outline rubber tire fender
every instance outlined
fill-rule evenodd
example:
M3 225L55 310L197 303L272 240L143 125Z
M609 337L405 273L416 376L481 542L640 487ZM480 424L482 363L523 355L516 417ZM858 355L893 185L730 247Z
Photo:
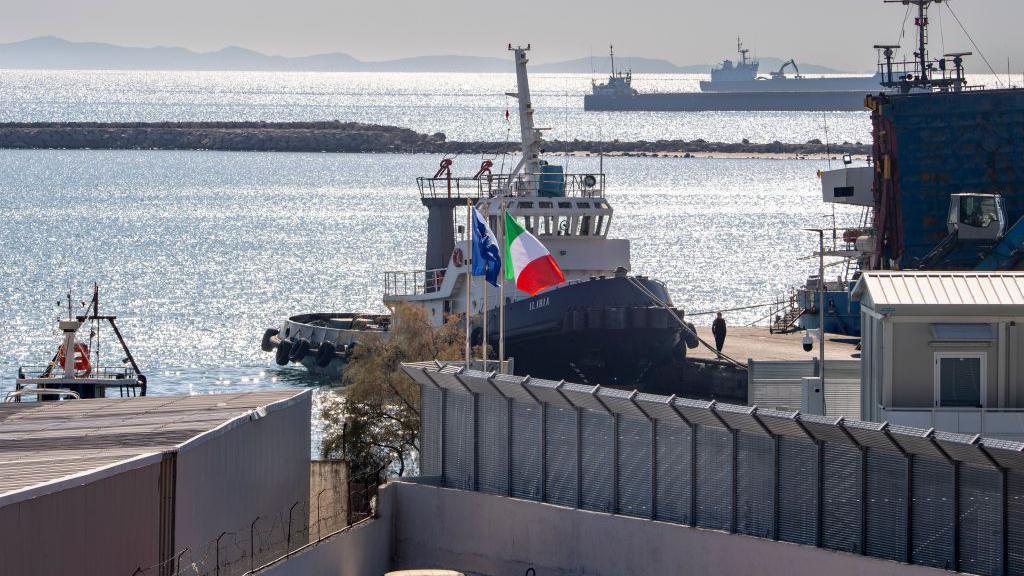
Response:
M292 342L289 340L282 340L277 349L275 355L275 362L280 366L284 366L288 364L292 346Z
M263 352L271 352L274 348L271 339L275 336L279 334L279 330L275 328L268 328L264 333L261 342L261 348Z
M325 368L335 359L337 351L336 347L333 343L325 341L320 344L316 354L316 365L321 368Z
M296 341L291 350L289 355L289 359L294 362L301 362L309 353L311 349L310 342L306 339L303 338Z
M693 323L687 322L686 325L690 330L683 330L683 335L685 343L688 348L693 349L697 348L700 344L696 334L697 334L696 328Z

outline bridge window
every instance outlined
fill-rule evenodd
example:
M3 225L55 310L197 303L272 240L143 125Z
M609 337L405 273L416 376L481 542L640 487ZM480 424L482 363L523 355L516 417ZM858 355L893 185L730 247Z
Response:
M554 218L551 216L543 216L540 225L539 223L540 231L541 235L554 235Z
M598 215L597 220L595 234L601 236L605 235L607 232L604 228L605 215L601 214L602 215Z
M590 203L588 202L579 202L577 205L578 208L583 209L589 209L590 207Z
M520 209L532 209L533 207L533 202L525 201L521 201L518 205Z
M546 209L544 208L549 209L553 207L553 203L551 202L541 201L543 202L539 202L539 208Z
M562 236L570 235L571 231L570 226L570 221L569 217L565 216L558 216L557 219L557 235Z
M585 215L580 218L580 224L579 235L584 236L590 235L590 231L591 215Z
M572 208L572 203L570 202L559 202L558 205L559 208L570 209Z

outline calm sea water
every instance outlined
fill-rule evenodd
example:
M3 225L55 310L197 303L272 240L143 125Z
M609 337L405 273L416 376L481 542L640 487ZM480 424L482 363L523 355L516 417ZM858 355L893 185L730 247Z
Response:
M233 72L36 71L0 70L0 121L154 121L177 120L252 120L283 121L335 119L399 125L427 133L444 132L451 139L501 141L509 135L503 112L517 105L505 92L515 92L515 74L316 73ZM802 142L817 138L824 141L826 124L832 142L871 142L868 112L814 113L788 112L719 112L697 113L649 112L583 112L583 94L589 93L592 77L604 82L606 74L532 74L530 79L539 125L550 128L550 138L613 140L703 139L711 141ZM702 75L639 75L634 76L634 87L643 92L697 91Z
M303 369L277 368L258 346L263 329L301 311L381 311L382 272L422 267L426 218L412 179L433 171L436 159L428 155L376 155L121 151L0 151L0 223L0 322L8 336L0 353L4 386L9 388L16 365L44 360L55 346L56 303L70 282L76 296L86 297L89 282L100 283L105 311L119 314L124 332L150 374L151 387L158 393L200 392L307 383ZM818 161L642 158L605 158L610 199L616 211L611 235L631 239L634 271L665 280L676 303L694 312L772 301L815 269L807 259L817 241L799 228L822 223L826 216L814 171L825 166ZM597 158L555 158L572 171L597 171ZM766 310L731 313L733 324L756 321ZM859 213L845 210L838 215L839 223L854 223Z

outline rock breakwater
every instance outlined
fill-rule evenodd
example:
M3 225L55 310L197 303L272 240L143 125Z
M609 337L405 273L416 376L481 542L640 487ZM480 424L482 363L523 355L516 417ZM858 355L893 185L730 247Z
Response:
M430 135L399 127L349 122L327 121L323 122L174 122L140 123L49 122L43 123L0 123L0 148L17 149L203 150L301 152L486 154L499 154L518 150L517 142L450 141L440 132ZM768 143L752 143L746 140L738 143L709 142L700 139L692 141L676 140L641 141L599 141L579 140L546 142L544 148L550 152L644 155L661 154L735 154L812 155L830 153L869 154L870 146L859 143L845 143L828 146L816 140L801 144L776 142Z

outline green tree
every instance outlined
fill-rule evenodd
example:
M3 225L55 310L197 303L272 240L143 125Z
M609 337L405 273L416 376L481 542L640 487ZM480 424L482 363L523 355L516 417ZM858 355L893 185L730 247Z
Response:
M419 437L419 387L400 369L403 362L458 360L463 356L464 334L458 322L449 322L439 328L432 327L423 308L402 303L394 311L391 331L381 334L369 334L360 341L344 371L342 389L328 394L321 402L320 415L325 424L321 455L325 458L339 458L348 461L353 477L383 469L387 469L400 476L406 473L410 465L417 461Z

